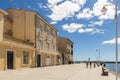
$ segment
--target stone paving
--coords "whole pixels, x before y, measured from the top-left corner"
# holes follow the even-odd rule
[[[0,80],[115,80],[115,76],[111,73],[109,73],[109,76],[101,76],[102,71],[101,67],[99,67],[93,68],[93,66],[90,70],[90,68],[86,68],[86,65],[84,64],[74,64],[70,65],[62,65],[54,66],[46,67],[34,68],[30,68],[24,69],[14,70],[0,71]]]

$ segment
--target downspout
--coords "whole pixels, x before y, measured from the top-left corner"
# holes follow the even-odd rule
[[[26,42],[26,11],[27,10],[23,9],[24,17],[24,39]]]
[[[37,33],[36,35],[37,29],[37,17],[35,13],[35,23],[34,21],[35,25],[35,40],[34,38],[35,42],[35,47],[34,45],[35,51],[35,67],[37,67],[37,52],[36,48],[38,47],[36,47],[37,41],[36,43],[37,39],[36,40],[37,36],[36,37]]]

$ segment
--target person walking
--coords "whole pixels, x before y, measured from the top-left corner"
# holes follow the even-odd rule
[[[92,62],[90,62],[90,69],[92,66]]]
[[[96,63],[94,61],[94,69],[96,67]]]
[[[88,62],[86,62],[86,68],[88,68]]]

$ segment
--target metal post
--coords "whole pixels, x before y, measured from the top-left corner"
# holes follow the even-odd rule
[[[100,48],[95,50],[97,51],[95,52],[98,52],[98,61],[100,64]]]
[[[115,40],[115,44],[116,46],[115,45],[116,51],[115,50],[116,53],[116,80],[118,80],[118,27],[117,14],[117,0],[115,0],[115,17],[114,15],[115,23],[115,33],[116,37]]]
[[[98,52],[99,58],[99,64],[100,62],[100,47]]]
[[[115,10],[114,20],[115,22],[115,49],[116,61],[116,80],[118,80],[118,26],[117,13],[117,6],[118,8],[117,0],[114,0]],[[107,9],[106,9],[104,5],[102,10],[100,11],[105,12],[106,12]],[[105,5],[108,6],[110,5]]]

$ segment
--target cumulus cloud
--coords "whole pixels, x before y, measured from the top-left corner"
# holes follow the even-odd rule
[[[61,0],[48,0],[49,5],[53,5],[51,6],[58,4],[56,3],[63,1]]]
[[[71,16],[75,14],[74,13],[80,10],[80,6],[78,4],[70,2],[71,1],[67,1],[59,5],[55,5],[51,10],[52,10],[52,14],[48,16],[54,21],[58,21],[63,20],[63,19]],[[70,5],[72,6],[69,6]]]
[[[89,33],[87,32],[93,32],[95,30],[92,28],[88,28],[86,29],[79,29],[78,32],[81,33],[87,33],[85,32]]]
[[[77,15],[78,20],[79,19],[83,18],[84,19],[89,19],[93,17],[94,15],[93,16],[93,12],[94,11],[90,10],[90,8],[85,8],[84,10]]]
[[[100,29],[94,28],[90,28],[90,27],[97,26],[102,26],[104,22],[104,21],[112,19],[114,19],[115,10],[115,6],[111,6],[114,5],[111,1],[113,0],[110,1],[110,2],[107,0],[97,0],[97,2],[93,4],[93,8],[84,7],[84,9],[82,9],[86,2],[86,0],[65,0],[67,1],[63,0],[48,0],[47,8],[50,10],[50,14],[48,14],[48,16],[51,20],[51,24],[56,24],[59,22],[57,21],[67,20],[71,17],[77,17],[73,19],[76,19],[74,20],[79,19],[89,20],[90,21],[86,22],[89,27],[89,28],[86,26],[85,25],[87,24],[82,24],[72,23],[63,25],[62,28],[66,31],[70,32],[71,33],[78,31],[80,33],[86,33],[97,34],[95,33],[103,34],[104,32],[105,31]],[[105,4],[107,9],[107,10],[105,15],[102,14],[101,9],[102,9]],[[118,14],[120,14],[120,12],[118,9]],[[41,5],[40,3],[40,7],[44,7]],[[95,19],[93,22],[92,19]],[[46,7],[45,5],[44,8]]]
[[[84,5],[86,1],[87,0],[74,0],[70,1],[65,1],[60,4],[55,4],[54,6],[50,7],[49,7],[51,11],[51,15],[50,13],[49,18],[51,18],[52,21],[60,21],[64,19],[69,17],[74,16],[75,12],[77,12],[81,9],[82,5]],[[62,0],[57,0],[60,1]],[[51,1],[52,1],[53,0],[51,0]],[[49,3],[50,3],[50,2],[49,1]],[[50,5],[49,4],[49,6],[50,6]]]
[[[80,18],[85,19],[90,19],[94,17],[98,17],[99,20],[104,20],[113,19],[114,17],[114,8],[115,10],[114,6],[107,6],[110,5],[114,5],[110,2],[107,1],[109,0],[99,0],[94,4],[92,9],[88,8],[86,8],[81,11],[82,6],[86,3],[86,0],[69,0],[65,1],[61,0],[48,0],[48,4],[50,11],[51,9],[51,14],[49,15],[49,19],[50,17],[52,21],[60,21],[66,18],[73,17],[75,15],[76,15],[77,19],[82,19]],[[104,5],[108,5],[106,6],[107,10],[107,11],[105,15],[102,15],[101,9],[102,9]],[[75,13],[75,12],[78,12],[77,16]],[[120,11],[117,12],[120,13]],[[57,4],[58,3],[60,4]]]
[[[99,20],[104,20],[113,19],[114,17],[115,11],[115,7],[113,3],[109,2],[107,1],[109,0],[99,0],[93,5],[93,9],[87,8],[83,9],[83,11],[78,13],[80,14],[77,15],[78,20],[79,19],[82,19],[80,18],[85,19],[90,19],[94,17],[98,17]],[[101,11],[101,10],[103,7],[104,5],[107,9],[106,13],[104,16]],[[119,11],[118,12],[119,14]]]
[[[37,4],[39,8],[47,8],[45,9],[49,8],[47,6],[42,4],[43,3],[39,3]]]
[[[78,13],[80,14],[77,15],[78,20],[79,19],[82,19],[80,18],[86,19],[90,19],[94,17],[98,17],[99,20],[103,20],[114,19],[115,9],[115,7],[113,3],[109,2],[107,1],[109,0],[98,0],[94,5],[92,10],[91,10],[88,8],[83,9],[83,11]],[[104,6],[105,6],[107,10],[105,15],[103,15],[101,11],[103,7]],[[118,15],[120,13],[118,10]]]
[[[91,22],[90,23],[88,26],[102,26],[104,21],[102,20],[99,21]]]
[[[97,33],[100,34],[104,34],[104,31],[99,29],[91,28],[87,28],[83,29],[79,29],[78,32],[81,33],[91,33],[92,35]]]
[[[82,24],[73,23],[69,24],[66,24],[61,27],[66,31],[70,32],[71,33],[78,31],[78,33],[89,33],[94,34],[98,33],[99,34],[103,34],[104,32],[104,31],[99,29],[93,28],[86,28],[86,26]]]
[[[111,40],[103,41],[102,44],[115,44],[115,38],[114,38]],[[120,38],[118,38],[118,42],[120,45]]]
[[[58,22],[54,21],[52,22],[50,23],[52,24],[56,24]]]
[[[75,32],[79,29],[83,28],[85,25],[81,24],[73,23],[69,24],[66,24],[61,27],[66,31],[70,32],[71,33]]]
[[[120,14],[120,10],[118,10],[118,14]]]
[[[84,3],[85,5],[86,1],[87,0],[71,0],[76,3],[77,3],[81,6],[83,6]]]

